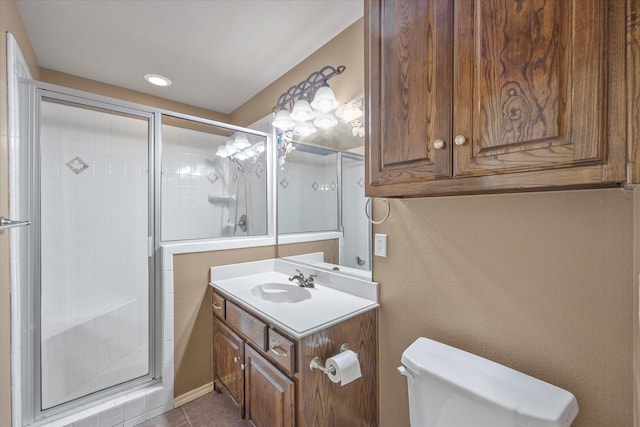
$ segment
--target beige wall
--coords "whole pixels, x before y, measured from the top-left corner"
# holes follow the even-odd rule
[[[633,192],[617,189],[474,196],[391,201],[391,213],[387,222],[374,228],[375,232],[388,234],[388,258],[374,258],[373,278],[380,283],[380,395],[381,427],[409,426],[406,380],[396,372],[403,350],[417,337],[426,336],[483,356],[564,388],[576,394],[580,409],[574,427],[633,426],[633,367],[632,352],[634,313],[633,267],[634,201]],[[375,205],[378,215],[384,207],[378,201]]]
[[[324,261],[333,264],[339,264],[339,239],[332,239],[330,240],[325,240],[313,242],[294,243],[285,245],[281,244],[278,245],[278,257],[286,257],[317,252],[324,252]]]
[[[288,72],[237,109],[231,113],[231,122],[241,126],[247,126],[269,114],[282,93],[305,79],[312,73],[327,65],[336,67],[340,65],[346,66],[346,70],[341,74],[330,79],[329,83],[339,101],[343,103],[364,96],[364,19],[360,19]]]
[[[174,255],[174,361],[175,365],[174,396],[179,396],[212,382],[211,327],[211,301],[209,269],[213,266],[266,259],[275,258],[275,246],[266,247]]]
[[[11,32],[17,41],[35,79],[39,76],[38,64],[16,5],[15,0],[0,0],[0,144],[0,216],[8,216],[9,211],[8,204],[9,199],[8,172],[7,85],[6,32]],[[0,230],[0,426],[9,426],[11,422],[11,394],[10,371],[10,285],[9,232]]]

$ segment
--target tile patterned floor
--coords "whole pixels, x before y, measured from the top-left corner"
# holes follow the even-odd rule
[[[246,427],[244,421],[240,419],[237,411],[223,394],[213,392],[166,413],[140,424],[139,427]]]

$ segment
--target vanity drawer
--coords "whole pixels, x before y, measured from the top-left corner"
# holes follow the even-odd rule
[[[278,333],[274,329],[269,329],[269,340],[268,353],[272,360],[289,374],[293,375],[295,372],[295,344],[287,338]]]
[[[218,294],[214,292],[212,294],[212,310],[215,316],[221,319],[225,319],[225,302],[226,302],[225,298]]]
[[[242,309],[230,301],[226,300],[226,322],[246,337],[246,339],[256,345],[263,350],[266,350],[267,332],[267,325]]]

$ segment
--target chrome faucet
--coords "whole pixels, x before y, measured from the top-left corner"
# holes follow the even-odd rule
[[[317,274],[312,274],[307,278],[305,278],[303,273],[300,270],[296,269],[296,270],[298,274],[293,276],[289,277],[288,281],[296,281],[299,287],[300,286],[301,287],[314,288],[314,278],[317,277]]]

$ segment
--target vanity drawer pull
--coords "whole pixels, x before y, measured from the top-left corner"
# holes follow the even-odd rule
[[[226,319],[225,304],[225,298],[218,294],[213,292],[212,297],[212,304],[213,312],[215,316],[221,319]]]
[[[271,344],[271,350],[276,356],[281,357],[288,357],[288,354],[286,350],[278,344],[277,344],[273,343],[275,344]]]
[[[268,353],[271,357],[274,363],[288,373],[293,374],[295,373],[295,344],[288,338],[280,334],[273,329],[269,329],[269,349]]]

